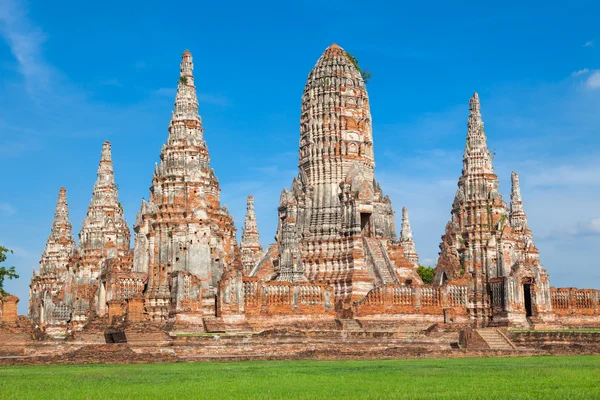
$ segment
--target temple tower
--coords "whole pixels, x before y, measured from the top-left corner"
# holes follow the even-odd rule
[[[254,267],[261,258],[263,251],[260,241],[259,232],[257,226],[256,216],[254,208],[254,198],[250,194],[247,199],[247,204],[244,226],[242,234],[241,247],[242,265],[244,274],[248,274]]]
[[[74,273],[74,320],[81,321],[87,319],[86,315],[90,309],[103,315],[105,307],[105,288],[97,285],[98,278],[101,273],[104,262],[108,259],[124,258],[130,251],[130,231],[124,216],[123,208],[118,198],[118,188],[115,183],[110,141],[106,141],[102,146],[101,159],[98,167],[97,178],[93,188],[91,201],[79,235],[79,242],[75,256],[69,264],[69,269]]]
[[[407,260],[413,265],[417,268],[419,266],[418,261],[418,256],[414,240],[413,241],[412,231],[408,214],[408,210],[405,206],[402,209],[402,227],[400,239],[400,243],[404,250],[404,255]]]
[[[72,226],[69,219],[69,213],[66,195],[66,190],[63,186],[59,192],[54,217],[50,234],[40,261],[40,268],[39,272],[34,271],[30,286],[29,316],[37,325],[54,325],[66,322],[70,317],[71,311],[70,306],[64,303],[64,293],[63,288],[69,277],[67,267],[69,260],[73,255],[75,248],[75,243],[72,233]]]
[[[142,201],[141,209],[138,213],[135,226],[134,271],[149,273],[146,293],[147,307],[152,319],[165,319],[170,311],[174,311],[183,300],[197,302],[204,296],[208,309],[215,294],[216,286],[225,268],[240,262],[235,255],[237,245],[233,220],[227,208],[220,205],[220,190],[217,178],[210,166],[210,159],[202,125],[194,83],[192,54],[187,50],[183,53],[174,108],[168,130],[167,143],[161,148],[160,163],[155,166],[149,201]],[[202,283],[197,285],[189,283],[196,280]]]
[[[282,191],[279,209],[279,224],[276,237],[278,250],[274,279],[296,282],[306,280],[334,285],[338,311],[349,309],[352,301],[361,300],[375,285],[398,284],[405,281],[421,282],[408,261],[400,268],[390,259],[404,259],[402,248],[395,232],[392,207],[388,196],[384,196],[378,183],[374,178],[374,162],[372,124],[368,96],[364,81],[351,56],[335,43],[325,50],[308,76],[302,99],[300,125],[299,173],[292,183],[291,189]]]
[[[511,177],[511,191],[510,214],[510,224],[514,229],[527,235],[531,238],[532,234],[528,227],[526,215],[524,211],[520,187],[519,178],[518,173],[512,172]]]
[[[434,283],[441,285],[451,281],[468,281],[471,286],[470,299],[471,318],[480,325],[500,322],[526,324],[525,316],[546,312],[548,305],[546,284],[547,276],[533,255],[537,250],[528,246],[527,234],[521,234],[526,220],[523,210],[517,176],[513,174],[513,182],[511,215],[499,192],[498,181],[492,165],[492,156],[487,147],[487,140],[481,115],[479,95],[475,93],[470,101],[470,114],[467,125],[466,145],[463,157],[463,170],[458,182],[458,189],[452,206],[451,219],[442,238]],[[529,305],[524,304],[527,296]],[[537,286],[527,282],[536,282]]]

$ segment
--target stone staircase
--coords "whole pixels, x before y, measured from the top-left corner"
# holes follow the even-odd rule
[[[336,319],[336,324],[340,330],[347,331],[363,331],[363,328],[359,321],[358,321],[354,319]]]
[[[399,283],[397,278],[386,257],[385,258],[384,250],[380,241],[376,239],[363,237],[363,241],[365,249],[365,255],[371,262],[375,271],[382,279],[382,284],[395,284]]]
[[[479,335],[488,345],[492,350],[511,351],[515,351],[515,346],[502,334],[498,330],[494,328],[486,328],[482,329],[477,329],[476,331]]]

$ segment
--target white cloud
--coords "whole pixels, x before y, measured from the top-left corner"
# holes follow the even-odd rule
[[[591,74],[586,81],[586,86],[590,89],[599,89],[600,87],[600,70],[596,70],[591,73]]]
[[[583,68],[583,69],[576,71],[572,73],[572,76],[577,76],[584,75],[590,72],[588,68]]]
[[[11,51],[18,63],[20,72],[25,78],[27,89],[31,95],[38,89],[45,89],[49,84],[55,72],[52,67],[45,62],[42,56],[41,47],[46,39],[45,33],[38,27],[33,25],[28,18],[26,10],[20,2],[16,0],[5,0],[0,3],[0,34],[7,43]]]
[[[565,227],[565,228],[553,231],[548,234],[542,236],[543,239],[557,240],[561,240],[570,237],[579,238],[587,236],[595,236],[600,235],[600,218],[595,218],[585,221],[581,221],[573,225]]]
[[[589,41],[585,42],[583,46],[586,47],[592,47],[594,46],[594,42],[592,41]]]
[[[11,216],[17,213],[14,207],[8,203],[6,202],[0,202],[0,214],[3,214],[7,216]]]

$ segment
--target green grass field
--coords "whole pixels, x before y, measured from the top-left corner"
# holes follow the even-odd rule
[[[600,399],[600,356],[569,356],[562,357],[483,358],[358,361],[269,361],[206,363],[188,363],[137,365],[93,365],[14,367],[0,367],[0,399],[61,399],[86,398],[91,399],[260,398],[365,398],[459,399],[470,398],[493,399]]]

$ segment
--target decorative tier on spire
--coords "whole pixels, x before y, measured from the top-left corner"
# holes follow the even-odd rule
[[[241,267],[233,254],[238,251],[233,220],[226,207],[220,205],[220,190],[217,178],[210,166],[210,159],[204,136],[193,77],[193,61],[191,53],[186,50],[182,56],[177,92],[166,144],[162,147],[159,164],[155,166],[149,200],[143,202],[135,224],[134,271],[149,273],[146,293],[151,319],[166,319],[170,312],[178,310],[183,300],[201,306],[203,296],[208,299],[216,293],[216,286],[226,267]],[[187,289],[183,291],[184,282]]]
[[[408,214],[408,210],[405,206],[402,209],[402,227],[400,239],[400,242],[404,250],[404,255],[407,260],[416,267],[418,267],[418,255],[416,251],[416,247],[413,239],[411,227]]]
[[[241,246],[242,266],[245,274],[249,273],[260,259],[263,251],[261,245],[254,207],[254,198],[250,194],[247,199],[247,204],[244,227],[242,234]]]

